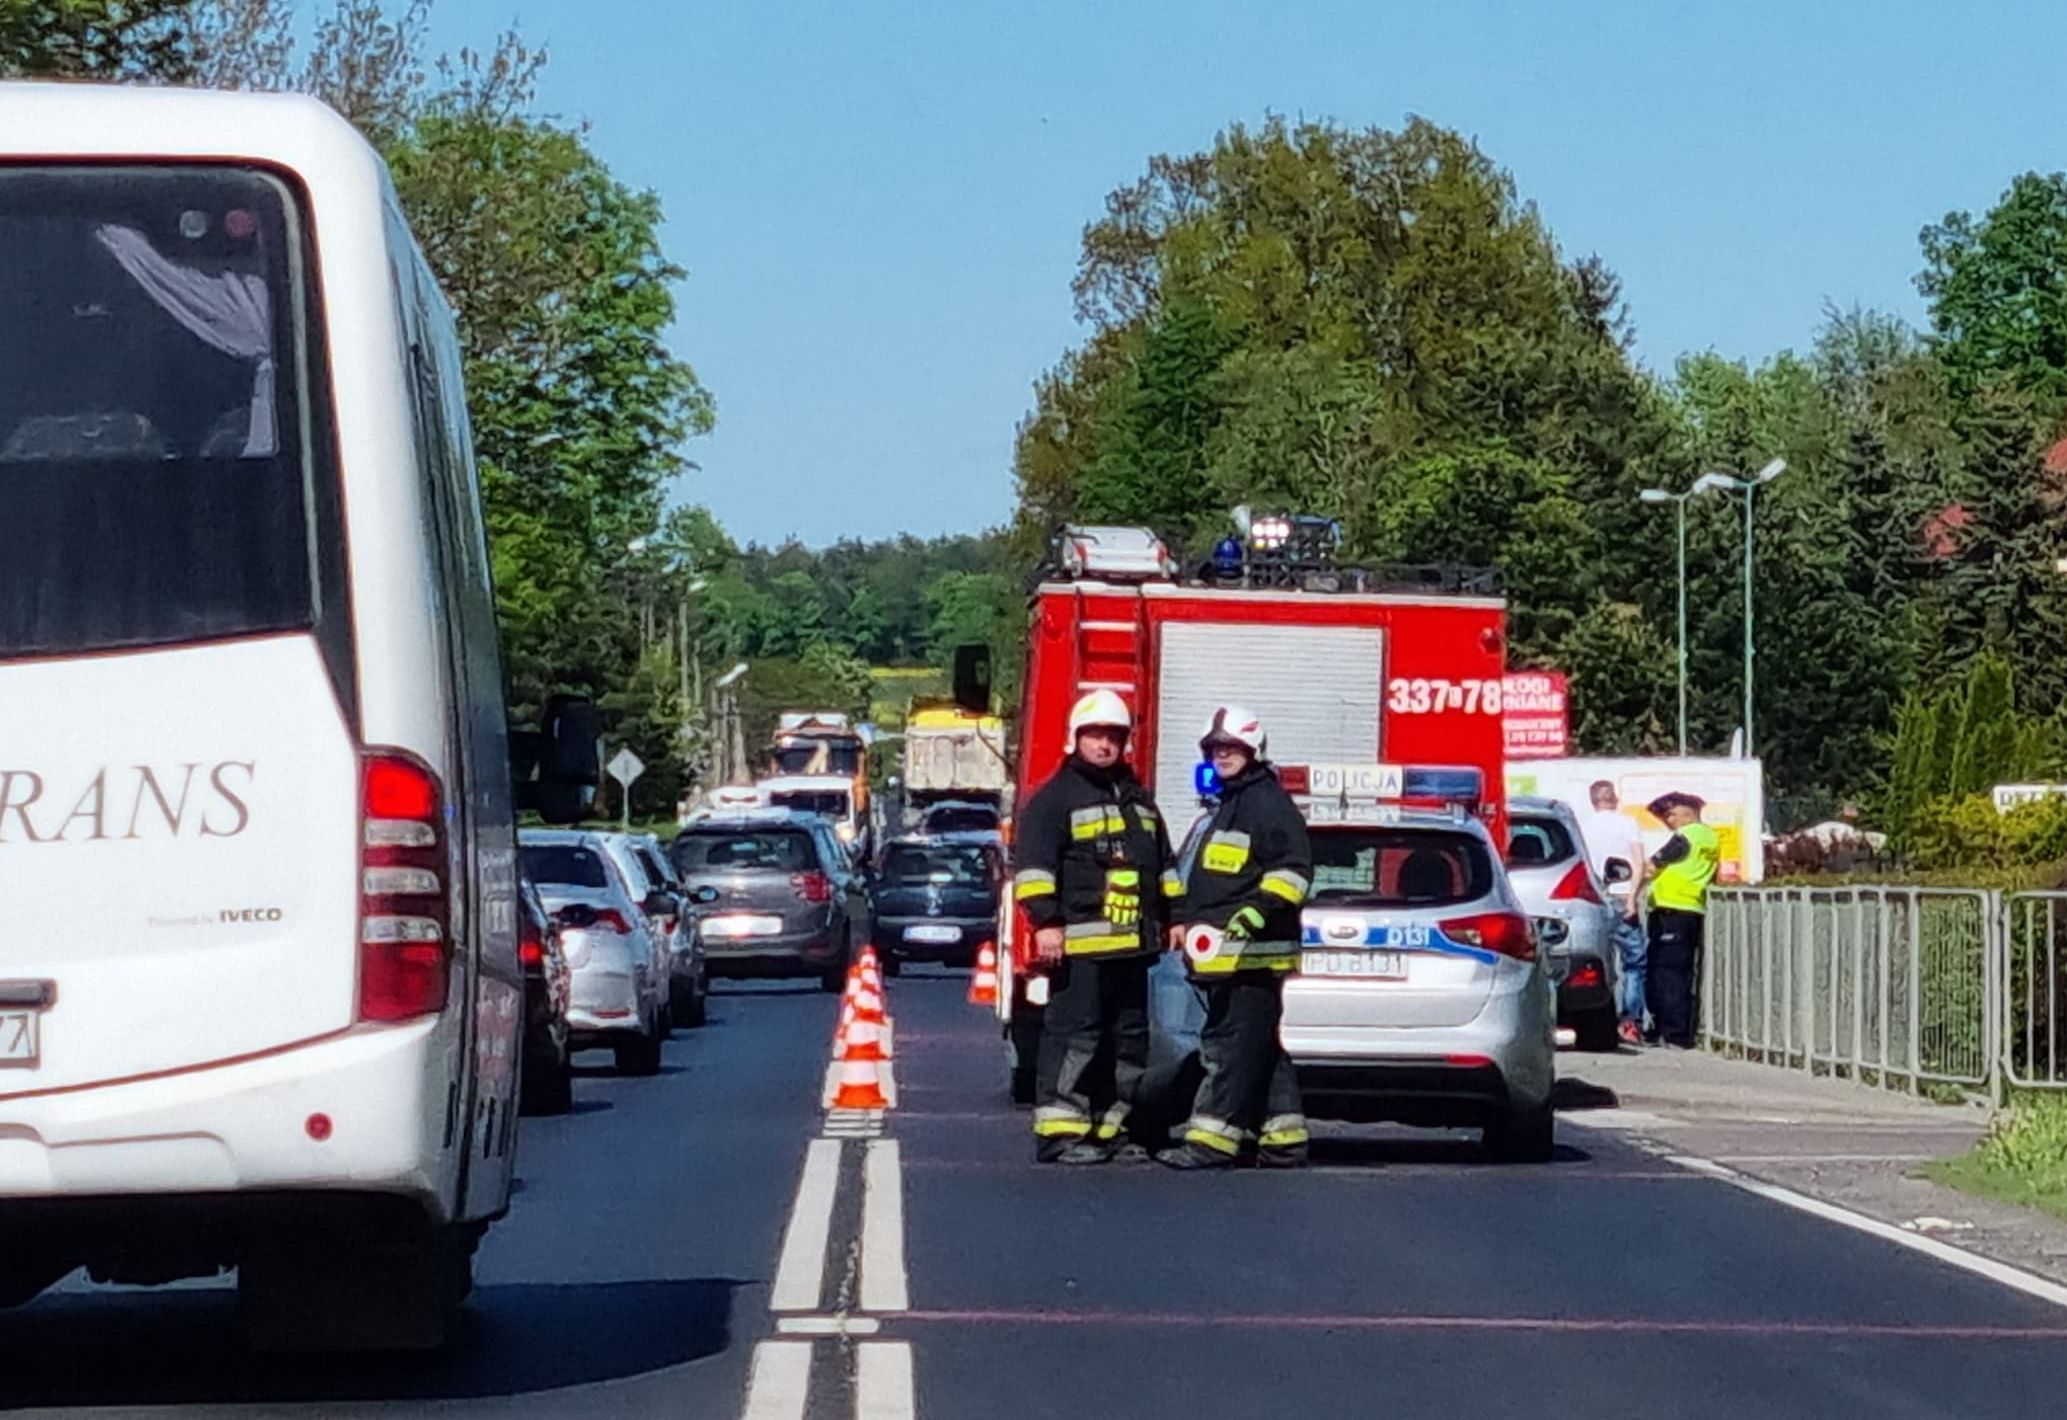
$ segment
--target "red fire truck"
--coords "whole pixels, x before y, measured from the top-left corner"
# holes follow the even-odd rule
[[[1353,570],[1332,563],[1333,525],[1302,518],[1252,518],[1236,512],[1244,540],[1228,539],[1198,576],[1182,577],[1160,540],[1146,528],[1067,528],[1033,597],[1018,727],[1017,800],[1022,805],[1067,755],[1066,716],[1078,696],[1103,687],[1126,699],[1136,720],[1128,757],[1161,806],[1177,844],[1202,809],[1195,785],[1199,737],[1217,704],[1235,700],[1260,714],[1268,730],[1270,759],[1295,764],[1467,766],[1480,769],[1485,791],[1479,807],[1497,842],[1505,842],[1503,689],[1505,605],[1488,574],[1442,569]],[[1008,903],[1001,913],[999,1013],[1014,1051],[1013,1093],[1026,1103],[1047,983],[1030,963],[1031,934],[1022,915]]]

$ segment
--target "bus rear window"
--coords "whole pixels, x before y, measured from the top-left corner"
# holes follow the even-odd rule
[[[0,164],[0,651],[0,658],[177,643],[312,626],[316,619],[319,549],[340,544],[319,419],[310,418],[326,392],[310,386],[302,223],[294,195],[281,179],[254,168],[211,165],[69,166]]]

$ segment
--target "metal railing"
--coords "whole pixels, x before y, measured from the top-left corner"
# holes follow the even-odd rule
[[[1719,890],[1711,896],[1702,984],[1702,1033],[1707,1043],[1766,1063],[1915,1090],[1928,1086],[2067,1088],[2067,893],[1863,885]]]
[[[1711,899],[1703,980],[1703,1030],[1709,1041],[1768,1063],[1919,1089],[1926,1083],[1986,1085],[1996,1056],[1994,999],[1996,894],[1980,890],[1860,886],[1856,887],[1747,889],[1716,892]]]

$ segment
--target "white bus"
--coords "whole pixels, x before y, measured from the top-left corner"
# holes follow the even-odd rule
[[[113,1282],[153,1283],[236,1268],[253,1341],[270,1347],[432,1347],[470,1283],[473,1247],[510,1200],[522,1018],[512,794],[494,606],[454,321],[407,227],[380,159],[334,112],[301,97],[0,83],[0,1305],[24,1301],[77,1268]]]

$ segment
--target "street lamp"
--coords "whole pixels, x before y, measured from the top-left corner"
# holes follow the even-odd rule
[[[1684,758],[1688,752],[1687,727],[1688,667],[1687,627],[1686,526],[1686,503],[1694,491],[1677,494],[1662,488],[1646,488],[1637,495],[1642,503],[1653,505],[1673,504],[1676,508],[1677,520],[1678,609],[1677,630],[1677,660],[1678,682],[1677,726],[1679,755]]]
[[[1788,466],[1784,458],[1775,457],[1747,479],[1717,472],[1704,475],[1690,491],[1696,493],[1711,489],[1731,489],[1744,494],[1744,605],[1743,628],[1744,653],[1743,702],[1743,755],[1748,759],[1755,755],[1753,732],[1754,694],[1754,607],[1753,580],[1754,558],[1754,495],[1757,489],[1778,477]]]

